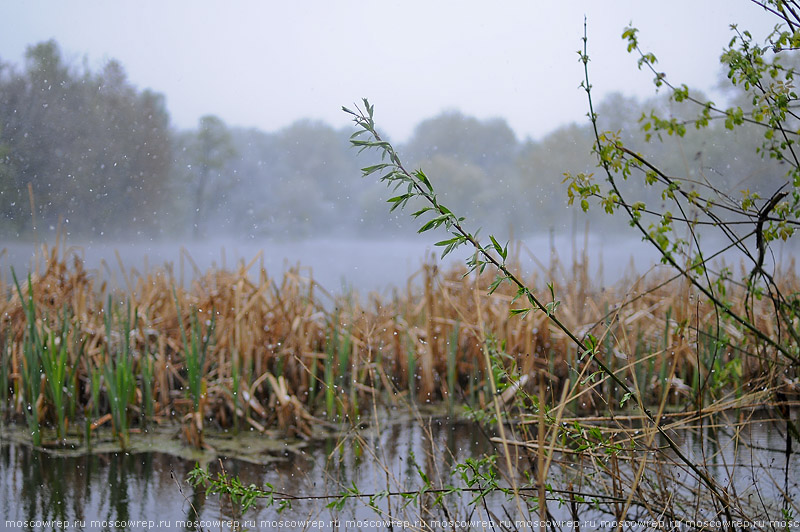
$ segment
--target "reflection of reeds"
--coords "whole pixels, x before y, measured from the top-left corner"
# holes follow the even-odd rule
[[[125,294],[111,292],[101,272],[87,272],[80,261],[62,259],[60,248],[44,249],[42,269],[31,273],[27,285],[12,289],[0,280],[5,297],[0,301],[3,399],[25,416],[36,439],[39,422],[51,419],[61,435],[77,412],[86,412],[96,425],[108,414],[123,441],[131,422],[190,414],[198,429],[206,422],[225,428],[241,423],[260,430],[273,425],[291,432],[307,430],[309,416],[324,412],[332,419],[354,415],[374,398],[402,397],[423,401],[459,401],[482,407],[492,403],[490,373],[499,387],[527,392],[542,376],[549,402],[556,402],[566,386],[570,409],[582,413],[619,410],[624,398],[539,312],[509,319],[515,296],[505,286],[488,296],[485,290],[493,278],[468,276],[458,269],[443,272],[431,263],[420,272],[420,287],[411,282],[387,301],[371,295],[366,303],[356,294],[332,297],[299,268],[289,269],[279,280],[270,277],[257,258],[234,269],[199,272],[186,287],[177,281],[169,268],[125,273]],[[773,361],[767,348],[759,351],[742,331],[724,320],[718,334],[712,307],[655,274],[643,280],[624,279],[617,288],[591,290],[584,258],[552,286],[560,302],[559,316],[571,329],[597,335],[600,355],[652,405],[712,405],[728,395],[746,397],[749,391],[793,381],[796,376]],[[502,355],[488,367],[483,351],[489,331]],[[800,283],[790,269],[779,277],[787,293],[796,291]],[[727,296],[733,306],[743,306],[741,290],[731,283]],[[757,321],[771,312],[765,300],[750,311]],[[556,255],[545,271],[564,271]],[[43,354],[52,365],[50,372],[42,367]]]

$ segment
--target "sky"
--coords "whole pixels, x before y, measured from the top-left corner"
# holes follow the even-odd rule
[[[630,22],[640,30],[640,44],[659,58],[659,68],[675,83],[701,89],[719,102],[720,53],[731,37],[731,22],[763,38],[775,23],[759,6],[745,0],[674,0],[667,2],[605,0],[561,2],[464,0],[460,1],[419,0],[358,2],[348,1],[221,1],[187,0],[120,2],[81,0],[4,0],[0,28],[0,60],[21,65],[26,46],[55,38],[67,59],[78,68],[85,62],[95,71],[111,58],[121,61],[132,84],[164,94],[175,127],[193,128],[201,116],[214,113],[230,125],[275,131],[303,118],[321,120],[339,128],[350,122],[341,109],[367,97],[374,104],[378,126],[394,141],[406,140],[420,121],[453,109],[482,119],[503,117],[520,138],[539,138],[565,123],[586,121],[586,95],[579,87],[584,75],[578,57],[587,17],[591,81],[596,99],[615,91],[642,98],[653,95],[652,73],[637,70],[636,57],[627,53],[621,34]]]

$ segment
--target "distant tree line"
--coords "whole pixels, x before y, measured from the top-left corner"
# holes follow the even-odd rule
[[[335,129],[321,122],[301,120],[277,132],[230,127],[213,115],[202,117],[195,130],[174,130],[162,95],[132,86],[119,62],[111,60],[98,72],[68,64],[54,40],[28,47],[22,68],[0,61],[0,236],[25,238],[53,231],[59,224],[71,235],[82,238],[196,238],[219,234],[248,238],[293,238],[352,234],[371,237],[408,229],[412,223],[399,217],[387,217],[383,201],[392,193],[379,184],[359,179],[359,167],[365,164],[349,146],[350,128]],[[592,137],[588,124],[563,126],[540,139],[520,140],[503,119],[479,120],[454,111],[423,121],[400,149],[402,157],[437,180],[437,189],[445,191],[447,205],[499,232],[509,227],[517,236],[584,223],[586,215],[577,208],[567,209],[563,173],[591,172],[596,164],[591,152]],[[767,191],[781,174],[775,163],[733,146],[722,122],[695,133],[687,121],[688,134],[675,143],[642,144],[639,148],[649,156],[669,161],[667,171],[699,180],[713,179],[717,186],[734,190]],[[602,128],[629,132],[650,109],[670,106],[667,97],[642,102],[615,94],[604,101],[598,115],[614,118]],[[594,228],[619,223],[607,217],[596,216]],[[734,136],[746,147],[753,140]]]
[[[172,158],[169,118],[161,96],[150,91],[136,91],[127,80],[122,66],[116,61],[109,61],[99,73],[86,68],[78,71],[66,65],[55,42],[51,41],[30,47],[26,52],[24,70],[20,73],[7,64],[0,64],[0,144],[3,156],[0,171],[0,210],[5,234],[27,234],[35,223],[42,228],[53,226],[62,219],[72,232],[111,236],[127,226],[144,234],[151,234],[158,229],[158,220],[153,214],[161,211],[166,201],[164,194]],[[33,194],[35,209],[31,214],[29,188]]]

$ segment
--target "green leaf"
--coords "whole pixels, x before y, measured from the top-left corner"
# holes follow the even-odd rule
[[[624,394],[620,401],[620,407],[623,407],[626,402],[630,399],[632,395],[631,392],[628,392]]]
[[[548,317],[554,315],[557,309],[560,304],[560,301],[554,301],[545,305],[545,311]]]
[[[440,226],[447,220],[447,216],[439,216],[429,221],[422,226],[418,231],[418,234]]]
[[[489,295],[493,294],[497,289],[500,285],[502,285],[505,281],[509,279],[509,277],[507,276],[500,276],[498,275],[496,279],[493,281],[488,290]]]
[[[464,238],[459,236],[458,236],[454,237],[454,238],[437,242],[433,245],[437,246],[446,246],[460,241]]]
[[[415,171],[414,175],[425,185],[430,193],[433,193],[434,190],[428,178],[421,169]]]
[[[500,245],[494,236],[490,235],[490,239],[493,245],[495,250],[502,258],[505,263],[507,256],[507,244],[505,248]]]
[[[393,197],[387,200],[387,203],[393,203],[392,208],[391,206],[390,212],[394,211],[399,207],[403,207],[412,196],[411,194],[404,194],[397,196]]]
[[[364,178],[375,172],[394,165],[387,163],[382,163],[380,164],[374,165],[362,168],[361,170]]]
[[[521,309],[510,309],[510,315],[514,316],[517,315],[523,318],[533,309],[531,308],[525,308]]]

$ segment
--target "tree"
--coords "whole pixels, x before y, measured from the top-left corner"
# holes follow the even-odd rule
[[[424,167],[437,176],[441,185],[442,199],[470,219],[479,215],[483,222],[506,226],[512,222],[518,229],[520,225],[511,212],[518,206],[498,205],[497,198],[505,193],[515,197],[521,186],[520,179],[514,162],[519,152],[520,145],[513,131],[503,119],[480,120],[451,111],[423,121],[416,127],[412,136],[399,150],[412,167]]]
[[[353,154],[348,151],[348,134],[344,131],[338,131],[323,123],[307,120],[301,120],[276,133],[274,158],[272,162],[271,189],[277,204],[274,208],[274,230],[293,235],[318,236],[329,234],[335,230],[353,229],[356,215],[349,207],[351,198],[356,198],[361,188],[347,179],[358,167]]]
[[[195,239],[200,236],[204,220],[214,215],[219,208],[226,202],[229,193],[235,184],[234,178],[226,172],[227,166],[237,154],[232,142],[232,137],[225,123],[216,116],[206,115],[200,119],[197,131],[189,141],[188,149],[190,162],[188,166],[189,178],[193,191],[192,233]],[[212,207],[208,204],[213,198],[216,202]]]
[[[471,164],[486,170],[496,170],[510,164],[518,150],[519,144],[513,131],[503,119],[498,118],[482,121],[472,117],[468,117],[459,112],[447,112],[422,122],[415,128],[412,137],[406,145],[401,148],[401,154],[414,166],[437,155],[447,155],[461,162]]]
[[[2,130],[3,142],[7,147],[7,168],[14,168],[16,192],[12,193],[13,217],[17,222],[18,231],[24,228],[31,219],[28,202],[18,201],[27,195],[26,185],[30,185],[36,199],[36,217],[44,223],[53,224],[57,222],[55,211],[60,210],[60,201],[67,186],[67,176],[71,175],[66,167],[64,159],[70,149],[71,136],[65,134],[65,130],[70,124],[70,107],[75,104],[75,88],[72,75],[63,63],[57,44],[52,40],[28,48],[25,54],[26,69],[24,76],[10,70],[3,80]]]
[[[17,181],[17,173],[11,163],[11,151],[8,145],[0,144],[0,228],[10,223],[18,236],[24,225],[22,221],[22,217],[17,215],[19,211],[17,205],[21,204],[23,200],[22,188]],[[2,138],[2,127],[0,127],[0,138]]]
[[[6,217],[13,219],[16,233],[24,232],[31,219],[28,197],[28,185],[33,192],[37,222],[48,228],[64,222],[68,233],[76,232],[95,236],[121,234],[153,234],[159,231],[157,214],[164,200],[163,192],[171,163],[171,142],[168,117],[162,97],[149,91],[138,92],[128,81],[119,62],[111,61],[98,73],[76,71],[64,62],[57,44],[53,40],[30,47],[27,51],[24,72],[18,72],[8,67],[0,69],[0,89],[4,96],[0,104],[0,145],[5,145],[2,210]]]
[[[77,190],[70,196],[75,202],[72,210],[83,208],[84,231],[97,232],[99,227],[109,234],[132,233],[138,235],[155,234],[161,230],[159,215],[168,202],[165,193],[172,162],[172,137],[163,96],[148,90],[138,92],[128,81],[122,65],[113,60],[108,62],[100,73],[88,76],[92,91],[86,96],[85,111],[81,126],[85,130],[78,138],[80,143],[74,151],[80,154],[81,185],[89,187],[96,194],[87,194]]]

